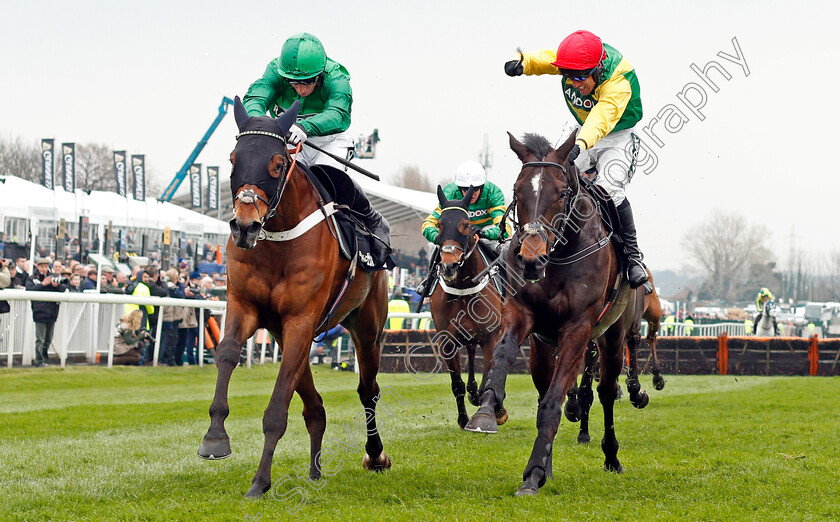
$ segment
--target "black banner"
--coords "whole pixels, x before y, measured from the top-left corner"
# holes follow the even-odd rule
[[[208,178],[208,186],[207,205],[210,210],[217,210],[219,207],[219,203],[218,199],[219,195],[219,181],[218,177],[219,171],[219,167],[211,167],[206,167]]]
[[[131,160],[132,169],[134,177],[134,199],[138,201],[145,201],[145,167],[144,163],[145,155],[132,155]]]
[[[54,160],[54,139],[41,139],[42,173],[42,185],[51,190],[54,190],[54,175],[53,170]]]
[[[74,193],[75,189],[75,143],[62,143],[62,157],[64,181],[64,190],[67,192]]]
[[[202,208],[201,181],[201,164],[191,164],[189,171],[190,185],[192,205],[193,208]]]
[[[114,151],[114,173],[116,182],[117,192],[119,195],[125,197],[127,193],[126,188],[126,151]]]

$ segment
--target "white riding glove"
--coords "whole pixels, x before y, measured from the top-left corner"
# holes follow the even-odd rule
[[[293,146],[296,146],[300,143],[304,143],[308,137],[306,132],[301,126],[297,124],[293,124],[289,131],[288,143]]]

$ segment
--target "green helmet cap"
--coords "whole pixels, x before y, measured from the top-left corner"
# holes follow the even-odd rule
[[[282,48],[280,60],[280,75],[287,79],[300,80],[311,78],[320,74],[325,70],[326,62],[326,54],[323,46],[319,39],[310,33],[298,33],[287,39]]]

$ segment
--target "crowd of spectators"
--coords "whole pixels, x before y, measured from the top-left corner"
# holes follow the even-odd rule
[[[35,291],[103,293],[166,297],[179,299],[224,300],[226,295],[226,275],[222,273],[205,273],[189,269],[187,262],[181,261],[177,266],[163,272],[157,264],[133,267],[130,273],[116,269],[108,263],[100,268],[93,264],[84,264],[75,259],[61,260],[51,255],[38,258],[34,264],[23,256],[13,260],[0,257],[0,288],[14,288]],[[172,366],[197,364],[198,336],[198,308],[165,306],[161,318],[158,306],[125,305],[125,316],[117,327],[115,342],[120,351],[119,364],[151,364],[153,343],[148,342],[160,319],[162,331],[160,362]],[[52,341],[52,336],[59,309],[59,303],[32,301],[31,306],[36,329],[35,366],[48,365],[47,353]],[[126,324],[135,322],[137,314],[131,315],[135,310],[140,312],[139,328],[128,328]],[[9,313],[9,304],[0,300],[0,313]]]

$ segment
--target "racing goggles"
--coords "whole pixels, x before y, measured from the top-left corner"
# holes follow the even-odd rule
[[[587,71],[585,70],[562,70],[560,71],[563,76],[571,80],[580,82],[585,80],[593,73],[599,68],[597,66]]]
[[[319,75],[310,78],[302,79],[289,79],[288,82],[293,85],[312,85],[318,81]]]

